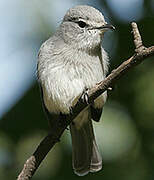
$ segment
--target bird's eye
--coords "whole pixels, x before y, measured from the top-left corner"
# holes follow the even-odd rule
[[[78,21],[78,25],[82,28],[86,27],[88,25],[86,23],[82,21]]]

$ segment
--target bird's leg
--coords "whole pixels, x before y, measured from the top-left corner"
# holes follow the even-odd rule
[[[87,87],[83,92],[83,94],[81,96],[81,100],[87,104],[90,104],[89,100],[88,89]]]

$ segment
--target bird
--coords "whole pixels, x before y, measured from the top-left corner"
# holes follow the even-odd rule
[[[47,114],[52,126],[60,116],[70,114],[72,109],[83,94],[99,82],[105,79],[108,70],[109,60],[108,55],[102,46],[104,34],[108,29],[116,29],[111,25],[106,22],[102,13],[94,7],[86,5],[78,5],[69,9],[66,13],[61,23],[53,35],[41,45],[38,56],[37,71],[38,80],[41,90],[42,99],[44,108]],[[81,177],[91,172],[96,172],[102,169],[102,159],[96,141],[92,122],[93,120],[98,122],[101,118],[102,110],[107,98],[107,92],[104,92],[83,110],[77,116],[70,125],[70,131],[72,139],[72,162],[74,173]]]

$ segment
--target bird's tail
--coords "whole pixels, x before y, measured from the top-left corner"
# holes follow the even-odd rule
[[[90,118],[90,114],[87,109],[86,111],[80,113],[80,115],[75,119],[73,124],[70,125],[71,134],[72,138],[72,154],[73,168],[75,173],[80,176],[83,176],[89,173],[90,172],[96,172],[102,169],[102,159],[99,153],[94,134],[91,117]]]

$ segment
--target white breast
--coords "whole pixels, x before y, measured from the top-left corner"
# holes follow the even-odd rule
[[[69,113],[72,106],[76,103],[78,99],[86,88],[88,88],[92,87],[97,83],[104,79],[104,72],[102,64],[102,62],[99,56],[92,56],[82,52],[83,53],[72,51],[65,51],[65,53],[63,54],[57,54],[55,55],[53,60],[48,60],[42,71],[41,70],[40,78],[43,89],[44,99],[45,104],[47,108],[50,112],[58,113],[60,112],[65,113]],[[107,62],[104,59],[103,62]],[[63,59],[59,58],[63,57]]]

